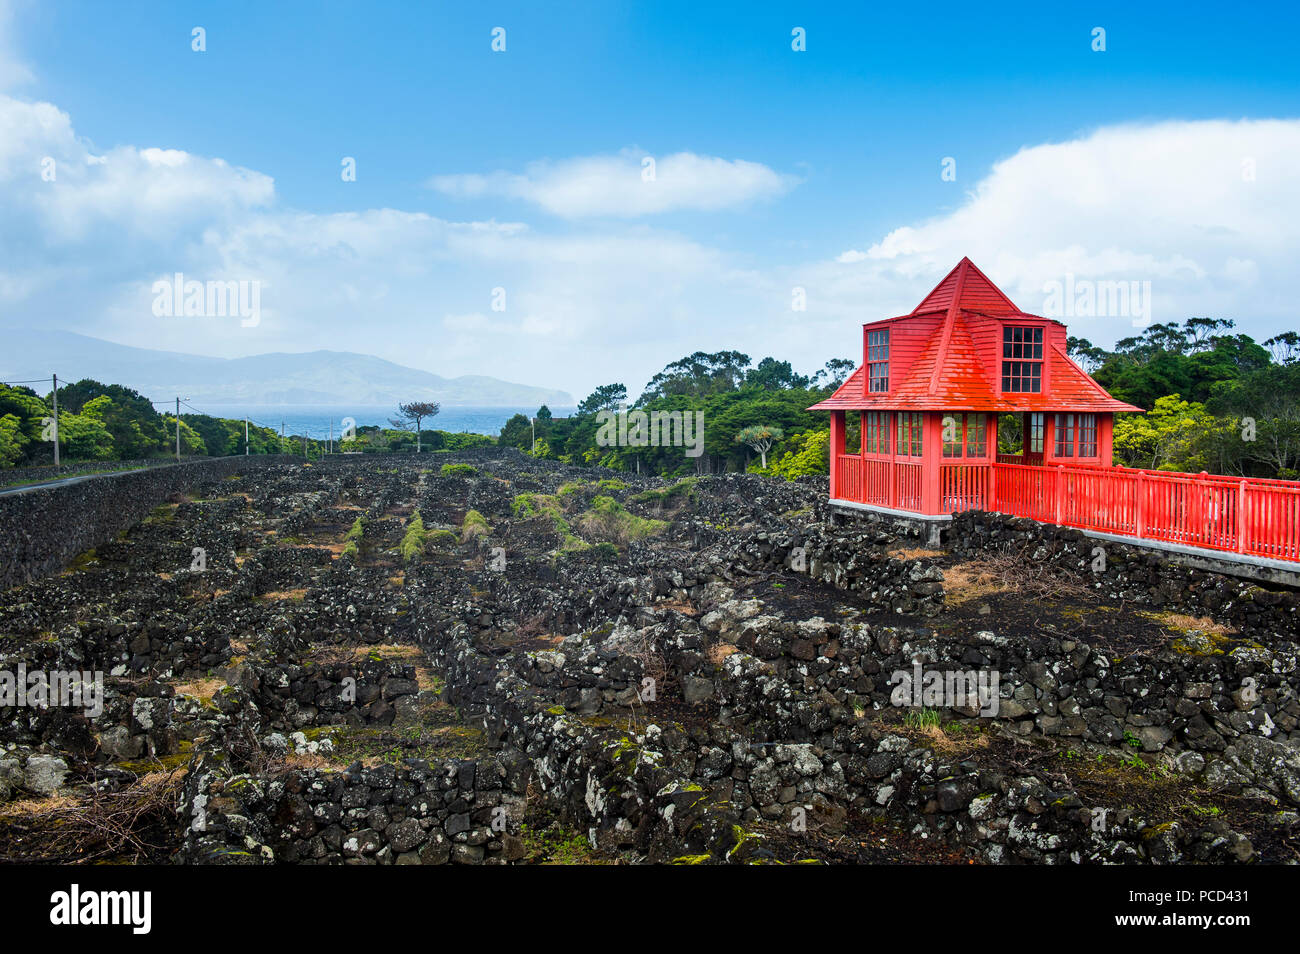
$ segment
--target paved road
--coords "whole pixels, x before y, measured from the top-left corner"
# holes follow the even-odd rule
[[[145,468],[129,468],[124,470],[106,471],[58,479],[0,490],[0,496],[25,493],[31,491],[72,484],[105,476],[132,472]]]

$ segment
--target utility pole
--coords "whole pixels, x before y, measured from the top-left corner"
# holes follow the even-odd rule
[[[535,453],[536,444],[535,431],[535,418],[530,418],[531,432],[532,435],[530,447],[530,455]]]
[[[176,457],[179,464],[181,458],[180,451],[180,414],[179,410],[180,400],[178,396],[176,399]]]
[[[285,423],[282,418],[281,434],[281,438],[280,453],[283,454],[285,453],[284,443],[285,435]]]
[[[57,382],[57,373],[52,374],[53,389],[52,393],[53,397],[53,424],[54,446],[54,465],[56,469],[60,466],[60,455],[58,425]]]
[[[329,440],[327,447],[327,453],[333,453],[333,420],[331,415],[330,421]]]
[[[245,453],[247,457],[249,454],[249,422],[246,416],[245,427],[245,440],[246,446]]]

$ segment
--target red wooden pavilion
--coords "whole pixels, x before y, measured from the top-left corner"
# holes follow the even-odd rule
[[[830,495],[832,504],[939,520],[966,509],[998,511],[1103,533],[1291,561],[1300,560],[1300,483],[1149,471],[1111,466],[1114,413],[1143,410],[1113,398],[1066,355],[1067,328],[1060,321],[1023,312],[965,257],[911,313],[863,325],[863,363],[833,395],[810,409],[830,411]],[[1017,424],[1022,447],[1014,454],[998,453],[999,422]]]
[[[832,498],[934,516],[986,505],[993,462],[1041,465],[1062,463],[1110,466],[1114,412],[1142,410],[1113,398],[1066,355],[1066,327],[1059,321],[1023,312],[965,257],[910,314],[864,324],[864,363],[831,397],[811,409],[831,411]],[[998,455],[998,421],[1001,414],[1019,414],[1023,444],[1020,455]],[[846,449],[846,415],[851,411],[859,420],[857,447]]]

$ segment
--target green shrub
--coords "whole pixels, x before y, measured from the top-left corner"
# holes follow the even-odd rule
[[[462,476],[469,477],[478,475],[478,470],[470,464],[461,463],[449,464],[442,465],[440,472],[442,476]]]
[[[829,446],[829,431],[810,431],[790,437],[781,447],[782,453],[779,457],[770,457],[768,470],[752,465],[749,471],[780,477],[791,481],[802,476],[828,474]]]
[[[512,511],[515,516],[524,519],[539,517],[545,517],[549,519],[552,529],[561,539],[561,544],[558,550],[563,553],[580,551],[586,549],[587,543],[574,535],[572,528],[561,507],[559,497],[536,493],[524,493],[516,496],[512,504]]]
[[[697,499],[697,491],[698,477],[687,477],[666,488],[642,491],[631,498],[634,502],[656,504],[660,506],[677,499],[689,500],[693,501]]]
[[[454,546],[458,541],[457,535],[451,531],[446,529],[439,529],[428,532],[426,538],[426,548],[433,546],[446,546],[450,545]]]
[[[660,532],[668,526],[666,521],[636,517],[610,496],[599,495],[592,499],[590,509],[579,520],[579,527],[586,533],[624,543],[635,540],[641,540]]]
[[[466,541],[478,537],[485,536],[491,533],[491,528],[483,515],[476,510],[470,509],[465,515],[462,525],[461,540]]]
[[[408,562],[412,561],[422,554],[425,548],[426,534],[420,512],[416,509],[406,526],[406,531],[399,547],[399,551],[403,559]]]
[[[606,541],[602,541],[591,548],[590,555],[600,562],[611,562],[616,561],[619,557],[619,551],[617,546],[612,543]]]
[[[927,708],[916,711],[910,711],[904,715],[903,724],[908,727],[923,730],[940,726],[941,722],[941,715],[939,711]]]

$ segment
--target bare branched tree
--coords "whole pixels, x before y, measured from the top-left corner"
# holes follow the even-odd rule
[[[413,425],[417,438],[417,455],[422,449],[420,434],[422,419],[435,417],[440,412],[440,404],[436,402],[429,402],[417,401],[398,405],[398,416],[389,420],[394,427],[404,430],[409,430]]]

